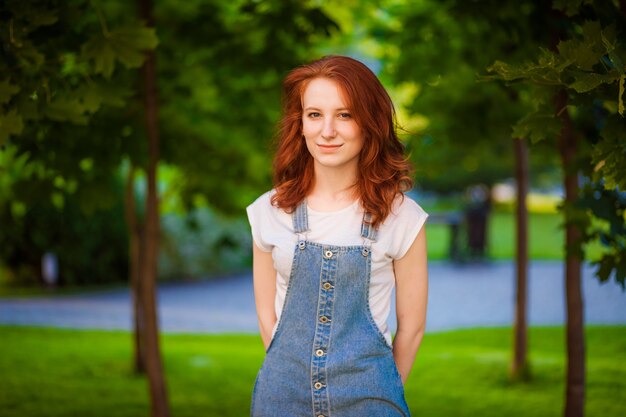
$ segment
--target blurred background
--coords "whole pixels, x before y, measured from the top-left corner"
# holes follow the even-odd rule
[[[394,99],[401,136],[414,167],[415,188],[408,193],[429,213],[428,236],[431,285],[428,332],[405,393],[415,415],[614,416],[626,414],[626,324],[624,286],[626,274],[626,125],[624,113],[626,1],[618,0],[491,1],[379,0],[136,0],[6,0],[0,3],[0,377],[0,416],[141,415],[166,416],[247,416],[250,395],[264,352],[257,334],[251,283],[251,238],[244,208],[271,187],[272,156],[280,106],[281,81],[291,68],[328,54],[348,55],[364,62],[376,73]]]

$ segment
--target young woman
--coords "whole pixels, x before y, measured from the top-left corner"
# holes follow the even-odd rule
[[[412,200],[402,194],[412,185],[402,146],[396,134],[393,104],[375,75],[359,61],[344,56],[330,56],[292,70],[284,81],[283,115],[274,165],[275,188],[257,199],[247,210],[254,242],[253,253],[254,290],[261,335],[266,351],[266,357],[254,387],[251,416],[283,417],[306,416],[320,417],[409,416],[403,388],[424,333],[427,297],[426,235],[423,226],[428,215]],[[393,343],[387,323],[394,285],[396,289],[397,330]]]

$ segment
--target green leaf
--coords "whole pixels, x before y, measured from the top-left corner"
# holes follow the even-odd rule
[[[531,113],[520,120],[518,122],[513,128],[513,137],[522,138],[529,138],[534,143],[544,139],[558,135],[562,127],[561,119],[557,117],[553,114],[540,111]]]
[[[23,129],[23,123],[21,115],[17,114],[16,110],[12,110],[7,113],[0,113],[0,144],[2,144],[12,135],[18,135],[22,133]]]
[[[46,116],[53,120],[60,121],[68,121],[80,125],[86,125],[88,120],[84,113],[86,110],[84,105],[76,98],[62,97],[55,100],[47,106],[44,112]]]
[[[583,36],[581,39],[573,39],[562,41],[557,46],[559,53],[563,60],[573,63],[579,68],[588,71],[592,71],[594,65],[598,64],[607,51],[602,40],[602,29],[599,22],[593,21],[585,23],[582,28]]]
[[[7,79],[8,80],[0,82],[0,104],[4,104],[8,102],[13,95],[20,91],[20,87],[9,83],[11,82]]]
[[[101,35],[99,34],[89,39],[81,48],[81,52],[85,60],[94,60],[94,72],[97,74],[102,74],[106,79],[110,78],[115,67],[115,62],[116,56],[111,44]]]
[[[598,267],[596,271],[596,275],[601,282],[606,282],[608,281],[613,270],[614,258],[608,255],[604,255],[601,260],[593,263]]]
[[[587,92],[594,89],[600,85],[604,83],[609,84],[621,78],[616,72],[606,74],[590,73],[578,71],[572,73],[575,81],[570,84],[569,83],[569,87],[575,90],[579,93]]]
[[[500,78],[506,81],[527,80],[535,84],[542,85],[563,85],[560,74],[567,66],[571,65],[571,61],[562,59],[561,57],[547,50],[543,49],[537,63],[527,63],[523,65],[510,65],[501,61],[497,61],[486,69],[490,72],[494,72],[499,74]]]
[[[79,75],[83,76],[89,72],[89,70],[87,62],[83,60],[79,60],[77,53],[71,52],[68,52],[61,54],[60,60],[62,63],[61,74],[65,76],[72,75]]]
[[[117,54],[117,58],[128,68],[138,67],[142,65],[145,57],[145,51],[153,49],[157,46],[158,42],[154,28],[138,27],[124,27],[111,32],[111,41]]]
[[[603,179],[606,188],[611,189],[617,187],[622,190],[626,190],[626,140],[624,140],[624,132],[626,132],[626,120],[615,113],[607,118],[605,126],[600,132],[602,139],[595,144],[592,150],[592,160],[595,167],[594,177],[596,180]]]
[[[94,60],[94,71],[103,75],[106,79],[110,78],[115,68],[116,61],[119,61],[128,68],[135,68],[141,66],[145,58],[145,51],[151,49],[155,48],[158,42],[154,28],[138,27],[133,26],[131,27],[124,27],[113,30],[104,35],[100,34],[93,36],[82,46],[81,52],[85,60]]]
[[[124,105],[130,93],[122,87],[116,86],[109,83],[90,82],[75,92],[77,97],[83,105],[85,111],[92,114],[98,111],[103,105],[107,105],[115,107],[120,107]]]
[[[85,87],[82,93],[82,102],[86,111],[90,113],[94,113],[100,109],[103,99],[98,87],[95,83],[91,83]]]
[[[498,74],[503,80],[508,81],[513,81],[526,78],[526,72],[518,66],[510,65],[504,62],[500,61],[495,61],[491,66],[487,67],[487,72],[494,72]]]

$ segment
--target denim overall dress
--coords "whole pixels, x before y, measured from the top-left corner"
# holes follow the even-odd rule
[[[306,202],[302,202],[292,215],[294,231],[298,236],[289,283],[281,316],[253,390],[251,413],[252,417],[406,417],[410,415],[404,396],[404,389],[392,355],[392,350],[373,319],[369,305],[369,290],[371,266],[371,242],[375,241],[377,231],[368,224],[368,215],[364,216],[361,230],[364,246],[337,246],[308,242],[305,236],[308,226]]]

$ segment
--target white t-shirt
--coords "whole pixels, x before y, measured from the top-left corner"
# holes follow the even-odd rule
[[[394,202],[391,213],[379,227],[377,239],[371,246],[371,271],[369,297],[369,303],[373,318],[387,341],[391,346],[391,335],[387,322],[390,310],[392,292],[395,282],[393,260],[401,258],[406,254],[429,215],[414,201],[406,195],[404,199],[397,197]],[[272,253],[274,267],[277,272],[275,306],[276,316],[280,319],[288,285],[294,252],[298,238],[293,229],[292,215],[279,208],[271,205],[271,197],[275,191],[268,191],[246,208],[255,244],[260,250]],[[363,210],[358,199],[348,207],[332,212],[321,212],[308,208],[308,218],[309,230],[306,234],[306,241],[338,246],[362,245],[361,228]]]

